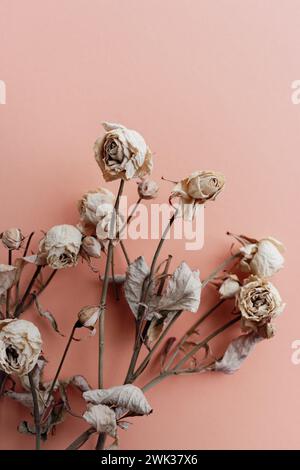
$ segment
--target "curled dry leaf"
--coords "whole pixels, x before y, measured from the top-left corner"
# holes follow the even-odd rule
[[[34,296],[34,301],[38,314],[42,317],[49,321],[54,331],[58,333],[60,336],[64,337],[65,335],[61,333],[58,327],[57,321],[52,313],[48,311],[43,309],[37,297],[38,296]]]
[[[106,389],[91,390],[83,393],[83,398],[88,402],[95,404],[103,404],[111,406],[124,408],[129,411],[137,415],[147,415],[151,413],[152,409],[142,391],[142,390],[135,386],[127,383],[126,385],[118,386]]]
[[[17,270],[16,267],[10,265],[0,264],[0,295],[1,295],[11,288],[15,282],[16,278],[16,274]]]
[[[150,271],[144,257],[140,256],[133,262],[129,266],[127,270],[126,276],[126,280],[124,284],[124,290],[126,299],[133,313],[136,318],[138,317],[138,312],[140,300],[142,295],[142,291],[144,282]]]
[[[63,382],[67,385],[72,385],[79,389],[81,392],[85,392],[91,389],[91,388],[86,379],[81,375],[75,375]]]
[[[263,339],[254,332],[248,334],[242,335],[235,339],[230,343],[221,360],[217,361],[214,366],[212,370],[223,372],[227,374],[231,374],[239,370],[242,364],[254,348],[257,343]]]
[[[115,414],[113,410],[105,405],[99,404],[97,405],[89,406],[88,410],[82,415],[86,422],[95,428],[98,433],[102,432],[107,434],[112,437],[115,438],[117,434],[117,426]]]

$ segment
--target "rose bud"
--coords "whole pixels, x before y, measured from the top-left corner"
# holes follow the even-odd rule
[[[219,292],[221,299],[226,299],[235,297],[238,293],[240,289],[240,283],[238,278],[236,274],[231,274],[224,280],[219,289]]]
[[[284,264],[284,257],[281,255],[284,251],[284,247],[282,243],[272,237],[268,237],[259,241],[256,243],[250,243],[240,248],[240,252],[243,256],[243,257],[240,263],[242,269],[263,278],[270,277],[282,268]]]
[[[104,204],[114,205],[115,197],[113,193],[103,187],[98,189],[89,191],[83,195],[81,199],[78,203],[78,207],[80,215],[81,221],[86,224],[90,224],[95,226],[99,220],[99,216],[97,216],[97,209]]]
[[[155,182],[156,181],[143,179],[138,185],[138,193],[140,198],[148,200],[149,199],[154,199],[157,195],[159,188],[158,184]]]
[[[172,200],[175,196],[180,198],[182,214],[185,220],[192,220],[197,204],[203,204],[209,200],[214,200],[221,191],[225,183],[225,179],[222,174],[214,171],[198,171],[193,173],[187,178],[176,184],[171,193],[170,200]]]
[[[40,245],[38,256],[46,259],[48,265],[54,269],[60,269],[75,266],[78,261],[78,257],[80,249],[82,236],[81,232],[75,227],[71,225],[59,225],[51,228],[46,234]]]
[[[151,173],[153,165],[151,152],[142,136],[134,130],[127,129],[124,125],[104,122],[103,126],[106,131],[105,135],[96,141],[94,146],[95,158],[103,174],[104,180],[109,181],[120,179],[130,180],[137,177],[141,178]]]
[[[96,258],[100,258],[101,254],[101,246],[98,240],[95,238],[91,236],[85,236],[82,242],[81,249],[83,253],[84,254],[88,256],[86,257]]]
[[[82,327],[85,327],[90,329],[93,330],[95,325],[97,322],[99,318],[100,314],[100,310],[98,306],[87,306],[82,308],[78,314],[78,321]]]
[[[0,321],[0,368],[8,374],[15,374],[22,376],[29,373],[35,366],[41,353],[42,341],[40,333],[38,329],[33,323],[26,320],[8,319]]]
[[[24,239],[20,229],[15,228],[11,228],[3,232],[1,235],[2,242],[4,246],[10,250],[15,250],[19,249]]]

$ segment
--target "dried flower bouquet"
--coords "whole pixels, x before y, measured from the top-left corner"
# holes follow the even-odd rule
[[[54,226],[44,234],[36,254],[28,254],[33,233],[25,238],[19,229],[5,230],[0,236],[8,255],[8,264],[0,264],[0,289],[1,309],[0,332],[0,394],[19,402],[28,408],[33,418],[19,424],[18,431],[34,435],[36,449],[41,449],[41,440],[47,439],[54,427],[63,421],[68,413],[75,414],[70,406],[68,396],[72,387],[78,387],[86,404],[86,410],[81,418],[90,426],[66,448],[70,450],[79,449],[93,434],[98,433],[96,449],[116,449],[118,445],[118,428],[128,429],[127,417],[149,415],[152,409],[144,393],[169,376],[219,371],[230,374],[238,370],[257,342],[274,335],[274,319],[283,312],[284,306],[278,291],[268,279],[284,265],[283,244],[271,237],[258,240],[244,236],[234,236],[239,245],[232,254],[205,279],[200,281],[199,271],[193,270],[184,261],[170,275],[171,255],[165,260],[159,260],[161,248],[175,219],[191,220],[197,216],[197,207],[215,199],[224,187],[224,176],[214,171],[197,171],[174,185],[170,195],[170,203],[174,209],[149,266],[142,255],[131,262],[121,235],[124,228],[131,220],[140,201],[154,199],[159,189],[157,183],[148,179],[153,164],[151,151],[140,133],[118,124],[104,123],[105,134],[96,141],[94,148],[96,160],[106,181],[120,180],[119,189],[116,196],[106,188],[100,188],[84,194],[78,204],[80,219],[78,226],[66,225]],[[36,325],[22,318],[30,307],[35,306],[40,316],[48,321],[56,332],[60,333],[54,316],[42,308],[39,298],[60,269],[74,267],[82,257],[91,267],[91,258],[100,258],[105,267],[101,283],[99,306],[83,306],[74,321],[64,352],[53,380],[46,382],[42,375],[47,361],[42,350],[42,338]],[[103,373],[103,356],[105,345],[105,319],[109,283],[122,289],[135,320],[136,331],[131,360],[123,384],[105,389]],[[62,368],[77,329],[86,327],[94,334],[96,326],[99,331],[98,387],[93,389],[82,375],[62,379]],[[119,210],[120,198],[124,190],[125,182],[138,177],[138,199],[134,210],[125,221]],[[201,325],[225,302],[229,302],[232,318],[202,337]],[[241,332],[228,344],[221,357],[215,357],[211,348],[211,340],[238,322]],[[195,322],[179,339],[169,336],[170,329],[184,311],[195,312]],[[197,315],[201,296],[207,285],[217,286],[219,299],[205,314]],[[159,356],[162,370],[141,388],[133,384]],[[118,243],[122,248],[128,267],[125,275],[116,275],[114,271],[113,252]],[[33,275],[24,289],[24,267],[31,264],[34,268]],[[147,351],[140,360],[141,350]],[[14,390],[18,377],[18,391]],[[177,206],[173,205],[174,199],[178,201]]]

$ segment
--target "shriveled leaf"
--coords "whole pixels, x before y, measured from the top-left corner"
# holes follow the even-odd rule
[[[42,381],[42,379],[44,368],[47,362],[45,358],[41,356],[38,360],[36,365],[33,371],[33,382],[37,390],[39,387]],[[31,388],[29,380],[28,375],[25,375],[20,377],[20,381],[24,389],[31,392]]]
[[[96,429],[98,433],[102,432],[106,433],[112,437],[115,438],[117,434],[117,426],[115,414],[113,410],[106,405],[98,404],[99,405],[90,406],[88,410],[83,414],[83,418],[92,426]]]
[[[8,397],[18,402],[23,406],[32,409],[33,407],[33,403],[32,394],[29,392],[16,392],[8,390],[4,392],[4,396]]]
[[[126,275],[126,279],[124,285],[124,290],[126,299],[136,319],[138,315],[138,310],[142,292],[144,282],[146,278],[149,274],[149,268],[143,256],[141,256],[138,258],[129,265]]]
[[[16,280],[16,277],[17,271],[16,267],[10,265],[0,264],[0,296],[13,286]]]
[[[21,258],[27,263],[34,264],[38,266],[44,266],[47,264],[46,259],[39,255],[32,255]]]
[[[163,330],[164,326],[164,319],[158,319],[154,318],[151,322],[147,333],[147,339],[149,343],[153,342],[159,337]]]
[[[158,310],[166,310],[170,311],[175,310],[186,310],[192,312],[196,312],[199,307],[201,291],[201,284],[199,271],[192,271],[186,263],[182,262],[171,277],[168,283],[166,291],[160,299],[158,306]]]
[[[220,360],[215,363],[214,370],[223,372],[227,374],[231,374],[239,370],[242,364],[254,348],[257,343],[263,339],[254,332],[242,335],[235,339],[230,343],[221,360]]]
[[[64,337],[65,335],[62,334],[59,330],[57,322],[54,316],[51,312],[48,311],[43,309],[37,297],[35,295],[34,301],[35,305],[40,316],[48,320],[50,323],[52,327],[59,335]]]
[[[66,381],[64,382],[69,385],[69,384],[74,386],[80,390],[81,392],[85,392],[91,389],[91,388],[86,379],[81,375],[74,375]]]
[[[141,389],[131,384],[125,384],[127,385],[118,386],[106,389],[91,390],[83,393],[83,396],[86,401],[95,404],[105,404],[111,406],[124,408],[129,411],[137,415],[147,415],[151,413],[152,409],[143,393]]]

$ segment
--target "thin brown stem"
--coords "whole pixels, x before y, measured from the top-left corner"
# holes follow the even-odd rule
[[[120,245],[124,255],[127,265],[129,266],[131,262],[128,254],[123,241],[121,239],[120,241]]]
[[[96,432],[95,428],[91,427],[90,427],[74,440],[65,450],[77,450]]]
[[[229,257],[216,268],[202,283],[202,288],[203,288],[212,280],[216,277],[218,273],[224,269],[227,265],[241,256],[240,253],[237,253]]]
[[[6,293],[6,318],[9,318],[10,316],[10,295],[11,289],[8,289]],[[8,265],[11,265],[12,263],[12,250],[9,249],[8,252]]]
[[[103,432],[102,432],[100,433],[99,433],[96,446],[96,450],[103,450],[104,448],[105,443],[107,435]]]
[[[39,297],[42,293],[48,286],[58,271],[59,270],[53,270],[46,281],[41,287],[35,295],[36,296],[31,296],[31,297],[25,306],[23,311],[26,311],[33,303],[35,299],[35,298]]]
[[[21,314],[22,313],[24,308],[25,302],[37,278],[41,271],[42,267],[43,266],[37,266],[35,271],[32,277],[24,294],[21,300],[16,307],[14,315],[15,318],[18,318]]]
[[[28,375],[29,380],[30,384],[33,401],[33,409],[35,428],[36,444],[35,449],[40,451],[41,437],[40,414],[39,408],[38,397],[34,382],[33,376],[33,372],[31,371]]]

